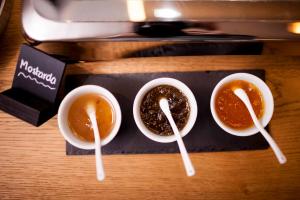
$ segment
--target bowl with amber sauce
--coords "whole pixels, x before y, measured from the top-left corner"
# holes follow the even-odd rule
[[[246,93],[250,100],[252,106],[258,119],[264,127],[269,123],[272,117],[274,109],[274,103],[273,96],[269,88],[264,81],[257,77],[251,74],[245,73],[236,73],[228,76],[222,79],[215,87],[212,93],[211,97],[210,106],[213,117],[217,124],[225,131],[231,134],[238,136],[249,136],[255,134],[259,131],[254,125],[249,112],[244,104],[234,93],[234,89],[239,88],[243,89]]]
[[[101,141],[101,145],[103,146],[109,143],[116,136],[121,124],[121,118],[122,118],[120,106],[117,100],[111,92],[104,88],[99,86],[93,85],[87,85],[76,88],[67,94],[61,103],[58,112],[58,123],[59,129],[64,138],[72,145],[82,149],[90,150],[95,148],[94,141],[94,136],[91,122],[86,111],[88,103],[92,103],[94,105],[96,117],[100,134]]]

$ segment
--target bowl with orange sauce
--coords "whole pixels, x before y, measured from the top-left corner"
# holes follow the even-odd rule
[[[58,125],[61,133],[66,140],[72,145],[82,149],[90,150],[95,148],[94,143],[94,136],[92,127],[91,122],[86,111],[86,109],[88,102],[93,104],[95,108],[97,121],[100,134],[101,142],[101,146],[108,144],[116,135],[120,127],[121,121],[121,111],[120,106],[117,100],[111,92],[104,88],[99,86],[93,85],[86,85],[77,88],[68,93],[63,100],[60,105],[58,112]]]
[[[273,96],[269,88],[264,81],[255,76],[251,74],[245,73],[236,73],[228,76],[222,79],[215,87],[211,96],[210,106],[213,117],[217,124],[225,131],[231,134],[238,136],[249,136],[255,134],[259,131],[254,125],[249,112],[244,104],[233,92],[234,89],[239,88],[243,89],[247,94],[249,98],[256,115],[264,127],[269,123],[272,117],[274,109],[274,103]]]

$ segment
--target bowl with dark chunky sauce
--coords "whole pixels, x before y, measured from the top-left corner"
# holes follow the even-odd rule
[[[166,117],[160,108],[159,103],[160,98],[166,98],[168,101],[170,110],[173,118],[183,138],[191,129],[196,121],[197,113],[197,104],[194,96],[190,89],[183,83],[175,79],[171,78],[159,78],[149,82],[142,87],[136,96],[134,103],[133,110],[134,118],[137,125],[141,132],[147,137],[155,141],[164,143],[171,142],[176,140],[170,125]]]
[[[239,136],[247,136],[252,135],[258,132],[258,130],[254,125],[252,119],[248,110],[242,101],[234,94],[233,90],[237,88],[243,89],[246,93],[257,117],[261,122],[263,126],[267,125],[271,119],[273,113],[274,107],[274,102],[272,94],[270,90],[266,84],[262,80],[255,76],[251,74],[245,73],[236,73],[226,77],[219,82],[216,86],[212,94],[211,99],[210,106],[213,117],[217,123],[222,129],[231,134]]]

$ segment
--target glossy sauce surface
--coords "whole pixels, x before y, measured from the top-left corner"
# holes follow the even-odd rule
[[[94,138],[93,129],[89,118],[86,111],[86,107],[88,103],[93,103],[96,109],[96,116],[99,132],[100,130],[100,138],[103,139],[110,133],[113,127],[114,123],[114,111],[112,106],[110,102],[104,98],[97,94],[86,94],[77,98],[72,104],[69,110],[68,117],[68,122],[70,128],[77,137],[85,141],[93,142]]]
[[[143,122],[147,128],[156,134],[164,136],[172,135],[173,133],[172,129],[166,117],[163,112],[160,108],[159,103],[160,98],[166,98],[168,101],[170,110],[173,118],[179,130],[182,130],[185,126],[189,118],[190,108],[187,97],[179,90],[173,86],[165,85],[160,85],[150,90],[143,98],[140,109],[141,117]]]
[[[257,87],[251,83],[241,80],[236,80],[222,86],[217,93],[215,101],[215,109],[220,120],[226,125],[232,128],[237,129],[245,129],[253,126],[253,122],[251,118],[250,114],[247,109],[243,102],[234,94],[233,90],[236,88],[240,88],[246,91],[256,115],[259,119],[263,116],[264,110],[264,102],[263,97],[261,93]]]

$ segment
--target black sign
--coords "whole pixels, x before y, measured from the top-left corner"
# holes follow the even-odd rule
[[[36,126],[40,125],[52,117],[57,113],[58,103],[58,95],[60,92],[60,87],[66,65],[67,64],[41,51],[27,45],[22,45],[19,58],[16,67],[12,88],[1,93],[0,94],[0,109]]]
[[[56,101],[58,91],[64,71],[65,67],[65,63],[40,51],[36,49],[26,45],[22,45],[20,54],[16,68],[15,74],[12,87],[20,89],[27,91],[36,96],[46,100],[52,103]]]

